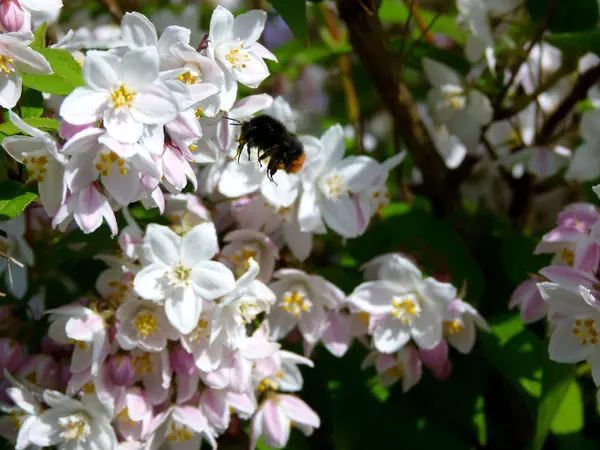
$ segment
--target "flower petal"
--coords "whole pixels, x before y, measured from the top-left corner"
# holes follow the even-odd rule
[[[216,45],[217,43],[226,42],[233,38],[234,15],[228,10],[219,5],[213,12],[210,23],[209,38]]]
[[[168,266],[173,266],[179,261],[179,250],[181,243],[181,238],[168,227],[156,224],[149,224],[146,229],[143,247],[145,259],[149,262],[154,263],[159,263]]]
[[[196,226],[189,231],[183,236],[180,248],[180,253],[181,260],[186,267],[193,267],[200,262],[209,260],[219,251],[218,246],[216,230],[213,222],[208,222]]]
[[[196,264],[193,268],[190,277],[193,289],[196,295],[206,300],[212,300],[226,294],[235,288],[235,280],[232,271],[221,263],[213,261],[203,261]]]
[[[158,41],[156,29],[147,17],[139,13],[135,12],[131,13],[127,11],[121,22],[121,30],[123,39],[128,46],[133,48],[150,47],[156,47]]]
[[[189,287],[179,287],[173,290],[172,295],[165,301],[165,312],[171,324],[182,334],[189,334],[196,326],[202,310],[202,299],[196,297],[193,288]]]
[[[98,121],[102,116],[108,105],[108,96],[106,92],[101,92],[93,90],[87,87],[79,87],[69,94],[62,103],[60,109],[60,114],[63,119],[74,125],[83,125]]]
[[[238,38],[243,41],[250,43],[257,41],[264,29],[267,17],[267,13],[262,10],[251,10],[243,14],[238,15],[235,19],[233,25],[233,37],[234,39]]]
[[[99,91],[109,91],[118,85],[119,79],[118,75],[116,71],[120,63],[119,59],[116,55],[103,51],[96,51],[92,50],[87,52],[83,67],[83,74],[85,82],[92,90]]]

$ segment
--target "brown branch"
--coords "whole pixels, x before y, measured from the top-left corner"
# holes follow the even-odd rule
[[[559,123],[565,118],[578,102],[585,99],[590,88],[600,80],[600,64],[589,69],[580,76],[577,82],[571,91],[559,106],[550,116],[543,125],[536,138],[537,144],[544,144],[552,141],[554,132]]]
[[[459,203],[458,186],[450,180],[448,169],[423,125],[416,105],[406,85],[400,79],[400,63],[389,49],[381,23],[376,12],[382,0],[338,0],[338,8],[341,19],[345,22],[348,28],[350,41],[363,66],[370,74],[383,101],[393,117],[395,127],[402,138],[416,165],[422,173],[425,188],[436,212],[442,215],[456,208]]]
[[[124,15],[124,14],[119,7],[116,2],[116,0],[101,0],[101,1],[104,5],[110,14],[116,21],[120,23]]]

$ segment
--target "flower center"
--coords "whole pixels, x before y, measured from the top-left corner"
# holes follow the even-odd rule
[[[182,82],[187,85],[192,85],[197,83],[198,76],[194,75],[189,71],[178,76],[178,79]]]
[[[65,441],[70,441],[85,442],[91,431],[88,417],[83,413],[79,413],[60,418],[58,422],[63,431],[59,432],[59,437]]]
[[[368,327],[369,326],[370,314],[365,312],[358,312],[357,315],[357,317],[361,323],[362,324],[366,327]]]
[[[38,182],[43,182],[44,178],[47,171],[47,165],[49,161],[48,157],[44,155],[40,156],[33,156],[30,158],[26,157],[22,159],[23,164],[25,164],[27,169],[28,177],[27,182],[37,181]]]
[[[399,378],[403,377],[404,373],[403,366],[399,364],[386,369],[384,373],[390,376],[395,378]]]
[[[442,106],[448,108],[455,110],[464,108],[466,101],[463,90],[461,87],[453,85],[446,85],[442,87],[442,91],[444,94],[444,101]]]
[[[108,289],[110,287],[110,292],[106,294],[106,300],[112,304],[110,305],[116,309],[128,298],[132,291],[133,287],[133,281],[134,277],[132,273],[127,273],[123,275],[122,280],[112,280],[107,282]]]
[[[411,324],[414,319],[420,315],[421,309],[414,294],[408,294],[401,298],[393,301],[391,315],[401,321],[407,325]]]
[[[113,108],[117,109],[125,106],[130,109],[133,105],[133,101],[137,93],[136,91],[131,91],[122,83],[119,87],[111,92],[111,97],[113,104]]]
[[[190,431],[186,425],[180,425],[172,421],[169,433],[167,436],[167,439],[172,442],[176,442],[178,443],[185,442],[191,439],[192,435],[191,431]]]
[[[571,267],[574,265],[575,259],[575,253],[572,249],[568,248],[564,248],[561,253],[561,258],[567,265]]]
[[[14,71],[12,64],[14,61],[13,59],[8,57],[4,55],[0,55],[0,72],[4,72],[7,75]]]
[[[260,250],[256,244],[247,244],[231,255],[231,260],[236,266],[235,272],[238,277],[242,275],[248,270],[249,266],[249,261],[251,258],[257,261],[260,257]]]
[[[448,335],[453,335],[461,333],[463,331],[464,327],[461,321],[457,319],[456,320],[450,321],[444,321],[444,327]]]
[[[157,331],[157,325],[158,321],[156,317],[151,310],[147,309],[141,309],[137,314],[135,318],[135,322],[134,327],[138,330],[138,334],[143,337],[153,334]]]
[[[574,326],[572,331],[574,335],[580,339],[580,343],[584,346],[590,344],[598,344],[598,333],[595,327],[595,320],[583,320],[577,319]]]
[[[210,335],[208,330],[209,326],[209,322],[201,317],[198,321],[196,326],[190,334],[188,339],[193,342],[196,342],[202,339],[207,340],[209,339]]]
[[[340,198],[345,195],[349,192],[339,174],[334,174],[325,178],[323,182],[323,192],[327,198],[335,200]]]
[[[128,408],[129,407],[124,407],[121,411],[117,416],[118,420],[122,423],[127,424],[131,426],[135,425],[135,422],[129,417]]]
[[[248,54],[244,49],[244,44],[245,43],[241,42],[234,45],[229,48],[229,52],[225,56],[225,60],[230,64],[232,69],[244,69],[247,67],[246,65],[250,58]]]
[[[87,342],[82,341],[74,339],[69,339],[69,342],[76,346],[81,350],[85,350],[89,347],[88,346]]]
[[[23,422],[26,415],[24,411],[14,409],[10,411],[9,416],[9,420],[13,426],[15,431],[18,431],[21,427]]]
[[[372,194],[372,204],[375,206],[376,214],[381,215],[382,211],[390,204],[390,195],[388,191],[387,186],[384,185],[381,187]]]
[[[152,364],[151,359],[149,353],[143,353],[143,354],[136,356],[134,360],[134,365],[136,372],[140,375],[146,375],[152,372]]]
[[[198,119],[202,117],[204,117],[204,113],[203,108],[199,107],[197,107],[195,111],[195,114]]]
[[[270,390],[276,390],[280,387],[278,382],[268,378],[264,378],[260,383],[258,387],[259,391],[264,393]]]
[[[239,305],[238,308],[241,318],[241,324],[244,325],[251,323],[262,310],[256,302],[246,302]]]
[[[103,176],[107,176],[112,170],[113,164],[117,164],[120,175],[125,175],[127,172],[126,165],[126,161],[118,156],[117,154],[111,151],[106,152],[102,152],[98,153],[96,160],[95,167],[98,172]]]
[[[290,314],[296,318],[300,316],[302,312],[308,312],[312,307],[312,302],[308,299],[306,293],[302,290],[296,289],[285,293],[284,298],[283,309]]]
[[[172,270],[170,274],[171,281],[170,284],[173,286],[179,285],[186,286],[190,285],[188,279],[191,273],[191,268],[187,268],[179,261],[176,266]]]

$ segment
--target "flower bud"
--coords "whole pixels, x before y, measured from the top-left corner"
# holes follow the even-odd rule
[[[179,346],[170,353],[170,360],[171,366],[174,372],[179,376],[190,376],[196,373],[197,369],[195,363],[193,355],[189,353],[183,348]]]
[[[66,359],[60,362],[57,379],[58,384],[57,388],[62,391],[65,391],[68,384],[71,378],[72,374],[70,368],[70,360]]]
[[[18,0],[0,0],[0,23],[7,32],[17,32],[23,27],[24,21],[24,12],[20,5]]]
[[[10,373],[14,373],[24,363],[24,352],[22,344],[9,338],[0,338],[0,378],[3,377],[5,368]]]
[[[50,336],[46,335],[42,339],[40,348],[42,353],[51,355],[55,356],[60,355],[70,354],[73,349],[73,344],[68,344],[60,343],[54,340]]]
[[[426,349],[420,348],[419,351],[420,357],[422,361],[429,369],[433,371],[436,369],[442,368],[444,366],[448,363],[448,345],[446,340],[442,339],[439,344],[435,347],[431,349]]]
[[[18,372],[19,378],[29,381],[43,388],[50,389],[55,389],[57,385],[59,368],[57,363],[51,356],[44,354],[35,354],[30,356],[26,362],[21,367]]]
[[[129,386],[133,384],[136,374],[134,363],[132,357],[128,354],[117,354],[108,359],[108,369],[109,375],[114,383],[119,386]]]

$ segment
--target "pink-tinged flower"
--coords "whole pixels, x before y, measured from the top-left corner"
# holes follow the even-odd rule
[[[22,72],[33,75],[43,75],[52,73],[52,69],[50,65],[43,55],[31,49],[29,45],[33,41],[34,35],[29,31],[24,31],[20,32],[11,32],[0,34],[0,56],[2,62],[0,66],[0,106],[7,109],[13,108],[17,103],[21,96],[22,90],[22,78],[19,72]]]
[[[277,295],[277,301],[271,309],[267,319],[271,332],[271,338],[275,340],[283,339],[297,324],[306,342],[315,343],[322,335],[326,321],[326,308],[336,310],[344,298],[344,293],[337,287],[320,276],[309,275],[299,270],[291,269],[283,269],[276,272],[274,276],[277,280],[268,286]]]
[[[305,232],[301,231],[298,219],[298,202],[294,202],[291,206],[285,207],[279,207],[271,205],[265,197],[261,195],[256,195],[249,200],[245,199],[240,200],[234,205],[233,212],[241,228],[259,230],[270,236],[273,241],[281,246],[285,244],[292,252],[296,258],[302,261],[308,258],[312,249],[313,234],[309,232]]]
[[[72,192],[67,194],[65,201],[58,210],[52,221],[52,225],[55,229],[58,226],[61,231],[65,230],[73,218],[82,231],[87,234],[92,233],[102,225],[103,218],[107,223],[113,236],[117,236],[118,228],[116,218],[112,209],[107,199],[100,191],[95,182],[77,192]]]
[[[0,2],[0,23],[6,32],[16,32],[21,30],[25,22],[25,14],[18,0],[4,0]]]
[[[144,351],[152,352],[163,350],[167,344],[167,340],[176,340],[179,336],[179,334],[169,321],[165,313],[163,305],[151,302],[141,300],[131,299],[120,306],[115,315],[119,321],[119,326],[116,338],[122,348],[126,350],[130,350],[136,347]]]
[[[252,322],[262,312],[268,312],[271,306],[275,301],[275,295],[267,286],[257,279],[260,267],[252,257],[248,262],[248,270],[236,280],[235,288],[229,293],[222,297],[213,309],[211,333],[211,343],[221,334],[230,349],[236,349],[243,345],[247,335],[246,325]]]
[[[178,234],[183,234],[199,224],[211,221],[211,213],[204,205],[199,197],[193,194],[168,194],[164,197],[166,202],[164,214],[171,224],[171,228]]]
[[[71,139],[74,136],[85,129],[92,128],[96,126],[96,122],[92,122],[87,124],[79,125],[75,125],[71,124],[64,120],[61,120],[59,127],[59,135],[62,139],[67,140]]]
[[[114,423],[117,431],[126,441],[140,440],[147,434],[153,415],[152,407],[146,399],[144,391],[136,385],[127,390],[123,403],[117,412]]]
[[[212,327],[212,311],[215,307],[211,304],[207,304],[207,308],[204,308],[196,325],[191,332],[185,335],[181,335],[180,340],[181,344],[186,351],[194,356],[195,363],[199,370],[206,372],[210,372],[216,370],[221,364],[222,358],[226,350],[225,343],[225,334],[219,336],[211,341]]]
[[[163,349],[162,351],[149,353],[134,349],[131,353],[137,375],[137,379],[141,381],[144,387],[146,398],[151,405],[159,405],[166,401],[168,397],[172,379],[172,372],[169,353],[167,349]]]
[[[93,310],[77,304],[73,304],[46,311],[51,315],[49,319],[51,323],[48,333],[51,338],[60,343],[75,343],[71,364],[72,372],[80,372],[91,367],[92,376],[96,374],[107,353],[107,339],[106,326],[102,317]]]
[[[15,377],[26,385],[35,388],[41,387],[43,388],[52,389],[57,387],[59,367],[56,361],[51,356],[44,354],[35,354],[28,357],[26,361],[21,366],[15,375]]]
[[[155,416],[151,422],[148,433],[150,436],[147,442],[149,448],[159,448],[164,443],[170,448],[187,448],[192,449],[201,448],[203,440],[207,441],[214,450],[217,446],[217,444],[210,426],[206,417],[200,409],[192,406],[184,405],[176,405],[170,407],[165,411]]]
[[[472,349],[475,343],[476,335],[476,329],[480,328],[489,332],[491,331],[489,326],[485,320],[474,307],[460,299],[456,298],[451,301],[444,316],[444,334],[450,344],[462,353],[469,353]]]
[[[442,320],[450,301],[456,297],[457,289],[448,283],[441,283],[431,277],[423,279],[422,273],[411,261],[399,255],[395,255],[393,264],[382,265],[379,270],[380,280],[364,283],[358,286],[346,301],[360,310],[379,317],[372,317],[370,325],[372,329],[373,339],[376,348],[383,353],[393,353],[402,348],[412,337],[420,347],[430,349],[437,346],[442,337]]]
[[[342,357],[347,351],[352,341],[352,336],[350,328],[350,315],[339,311],[328,311],[324,327],[324,331],[320,339],[327,350],[335,356]],[[312,351],[314,347],[305,342],[304,354],[308,356]]]
[[[6,393],[9,398],[15,405],[11,407],[2,406],[2,411],[7,414],[0,418],[0,435],[4,437],[15,445],[15,450],[24,450],[32,445],[29,435],[32,426],[35,422],[37,418],[42,412],[42,407],[35,393],[31,391],[12,377],[9,378],[11,386],[6,389]]]
[[[364,369],[374,364],[379,375],[378,378],[381,385],[387,387],[392,385],[401,379],[403,392],[407,392],[420,381],[422,374],[422,363],[419,357],[419,352],[415,346],[408,344],[394,354],[384,354],[374,351],[369,354],[363,362],[361,368]]]
[[[25,239],[25,214],[21,214],[15,218],[5,222],[0,222],[0,228],[4,233],[0,237],[0,251],[6,256],[0,257],[0,274],[4,273],[4,281],[5,285],[14,296],[19,299],[23,298],[27,292],[28,288],[28,266],[32,266],[35,260],[33,251]]]
[[[147,150],[139,144],[125,144],[118,142],[102,129],[94,128],[88,128],[77,134],[66,143],[63,149],[63,153],[71,156],[66,168],[66,179],[71,192],[77,192],[92,183],[100,176],[102,184],[113,198],[120,204],[125,206],[134,201],[146,196],[147,192],[141,182],[141,177],[144,175],[159,179],[162,174],[157,168]]]
[[[302,137],[306,154],[306,161],[300,175],[302,182],[302,190],[298,212],[298,218],[301,230],[305,232],[321,233],[325,232],[324,223],[343,237],[351,238],[357,237],[364,228],[363,218],[358,206],[352,198],[351,193],[358,194],[373,185],[380,173],[379,163],[366,156],[354,156],[343,158],[345,150],[343,128],[338,124],[328,129],[319,140],[311,136]]]
[[[290,430],[292,425],[308,436],[312,433],[314,429],[320,427],[320,420],[317,414],[305,403],[297,397],[292,395],[271,393],[262,403],[252,419],[251,426],[251,441],[250,446],[251,450],[255,449],[259,438],[262,437],[266,444],[273,448],[284,448],[289,440]]]
[[[303,386],[303,377],[297,365],[305,365],[309,367],[314,367],[313,362],[309,359],[285,350],[278,350],[268,357],[260,359],[256,361],[252,376],[255,384],[260,392],[265,392],[270,389],[285,392],[297,392],[301,390]]]
[[[228,390],[218,390],[209,388],[205,388],[202,392],[200,399],[200,408],[207,418],[210,425],[216,430],[221,433],[225,432],[230,425],[231,417],[231,413],[234,412],[242,419],[248,419],[255,411],[257,406],[255,397],[250,393],[239,393]]]
[[[195,158],[188,148],[180,148],[171,143],[164,144],[164,151],[162,155],[162,167],[163,177],[162,184],[172,193],[179,193],[186,187],[188,179],[191,183],[196,191],[197,187],[197,180],[196,175],[190,163],[194,161]]]
[[[447,379],[451,373],[451,363],[449,359],[449,348],[446,340],[442,339],[438,345],[432,349],[419,349],[419,355],[422,362],[425,366],[429,368],[432,373],[437,379],[442,381]]]
[[[62,449],[104,448],[108,449],[117,448],[117,439],[106,411],[98,401],[94,394],[84,395],[79,402],[56,391],[45,390],[43,395],[45,403],[50,407],[41,414],[32,425],[29,434],[30,441],[34,444],[45,447],[56,445]]]
[[[112,266],[100,273],[95,285],[96,289],[103,299],[113,302],[117,305],[122,304],[131,299],[136,297],[133,288],[133,282],[135,274],[132,270],[139,270],[132,264],[113,256],[98,255],[96,259],[100,259]]]
[[[533,276],[519,285],[512,294],[508,307],[512,309],[519,306],[520,314],[523,323],[527,324],[535,322],[545,317],[547,313],[547,306],[542,297],[537,286],[538,283],[543,281],[543,277]]]
[[[0,374],[4,374],[5,370],[9,373],[14,373],[23,363],[25,359],[24,349],[22,344],[12,339],[4,337],[6,338],[0,338]]]
[[[260,267],[260,271],[257,277],[260,281],[267,282],[271,280],[274,271],[276,260],[279,260],[279,250],[270,239],[267,235],[257,231],[246,229],[232,231],[223,238],[226,243],[221,252],[221,256],[227,259],[232,269],[237,276],[240,276],[249,269],[249,260],[254,259]]]
[[[549,348],[550,359],[557,362],[566,363],[575,363],[587,360],[591,367],[592,376],[596,385],[600,384],[600,354],[598,350],[600,326],[600,304],[590,289],[582,285],[577,287],[571,286],[566,286],[553,282],[544,282],[538,284],[542,296],[548,304],[549,315],[553,317]]]
[[[63,119],[74,125],[81,125],[102,119],[109,135],[120,142],[135,143],[141,138],[145,125],[163,125],[174,119],[178,112],[177,104],[168,88],[159,78],[159,57],[156,49],[144,48],[129,51],[120,57],[114,52],[89,51],[86,56],[82,73],[87,86],[77,88],[65,99],[60,108],[60,114]]]
[[[132,385],[136,377],[136,373],[133,358],[128,354],[119,353],[110,357],[106,362],[108,373],[113,383],[119,386],[128,386]]]
[[[221,101],[220,110],[227,111],[232,107],[237,96],[237,81],[249,87],[256,88],[269,75],[269,71],[262,58],[277,61],[275,56],[261,44],[257,42],[264,28],[267,15],[265,11],[259,10],[251,10],[234,18],[230,11],[220,6],[212,12],[208,42],[208,55],[218,63],[225,75],[225,85],[221,92]]]
[[[225,265],[210,260],[218,251],[218,241],[213,223],[205,223],[196,226],[181,238],[167,227],[154,224],[148,225],[144,241],[144,259],[148,264],[135,276],[134,285],[137,294],[144,299],[164,303],[165,312],[172,325],[182,334],[188,334],[196,327],[205,302],[213,300],[233,290],[235,282],[232,272]]]

